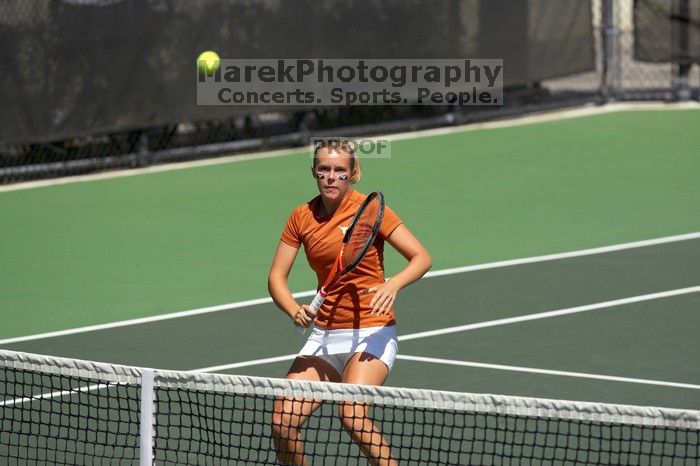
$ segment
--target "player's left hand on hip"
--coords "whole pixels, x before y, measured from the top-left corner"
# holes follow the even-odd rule
[[[367,289],[365,294],[370,293],[375,293],[370,304],[372,308],[371,315],[384,315],[389,313],[396,298],[398,290],[395,289],[389,281],[388,281],[383,284]]]

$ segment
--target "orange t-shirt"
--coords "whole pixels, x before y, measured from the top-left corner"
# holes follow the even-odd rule
[[[395,321],[393,307],[387,315],[372,317],[370,303],[374,294],[359,294],[364,290],[384,283],[384,272],[383,253],[385,239],[403,222],[390,208],[385,207],[383,219],[376,239],[360,263],[330,289],[316,320],[316,325],[325,329],[346,329],[393,325]],[[324,283],[340,250],[345,229],[349,226],[354,215],[366,196],[352,189],[336,211],[331,217],[321,218],[319,214],[322,203],[320,195],[308,202],[297,207],[290,215],[282,233],[281,240],[292,247],[299,248],[303,243],[306,256],[310,266],[316,273],[318,280],[317,290]]]

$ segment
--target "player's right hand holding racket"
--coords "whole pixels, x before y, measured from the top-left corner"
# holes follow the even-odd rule
[[[312,325],[314,321],[317,314],[318,310],[315,311],[311,309],[310,304],[303,304],[299,309],[294,319],[295,330],[302,335],[305,331],[305,329]]]
[[[341,278],[352,270],[363,258],[376,238],[383,218],[384,210],[384,199],[381,192],[370,193],[359,208],[344,236],[340,251],[324,284],[319,290],[310,305],[303,305],[295,317],[295,328],[298,334],[305,334],[305,328],[311,325],[315,319],[328,293]]]

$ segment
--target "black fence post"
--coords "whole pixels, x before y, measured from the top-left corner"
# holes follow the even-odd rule
[[[689,0],[678,0],[678,12],[672,16],[672,24],[673,38],[672,49],[678,49],[675,58],[676,63],[674,67],[673,83],[675,100],[684,101],[690,100],[691,94],[688,77],[691,64],[689,60]]]
[[[602,9],[601,14],[602,22],[601,26],[602,44],[602,60],[601,93],[603,98],[603,102],[609,102],[616,99],[617,89],[617,82],[619,75],[619,62],[617,42],[619,31],[616,25],[614,14],[614,0],[603,0],[601,4]]]
[[[136,156],[135,167],[145,167],[151,165],[152,159],[152,155],[149,149],[149,139],[148,134],[146,130],[140,132],[136,144]]]

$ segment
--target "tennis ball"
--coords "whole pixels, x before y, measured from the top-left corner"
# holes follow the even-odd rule
[[[205,73],[210,74],[216,71],[220,66],[220,57],[216,52],[212,51],[204,51],[198,56],[197,60],[197,64],[200,70]]]

